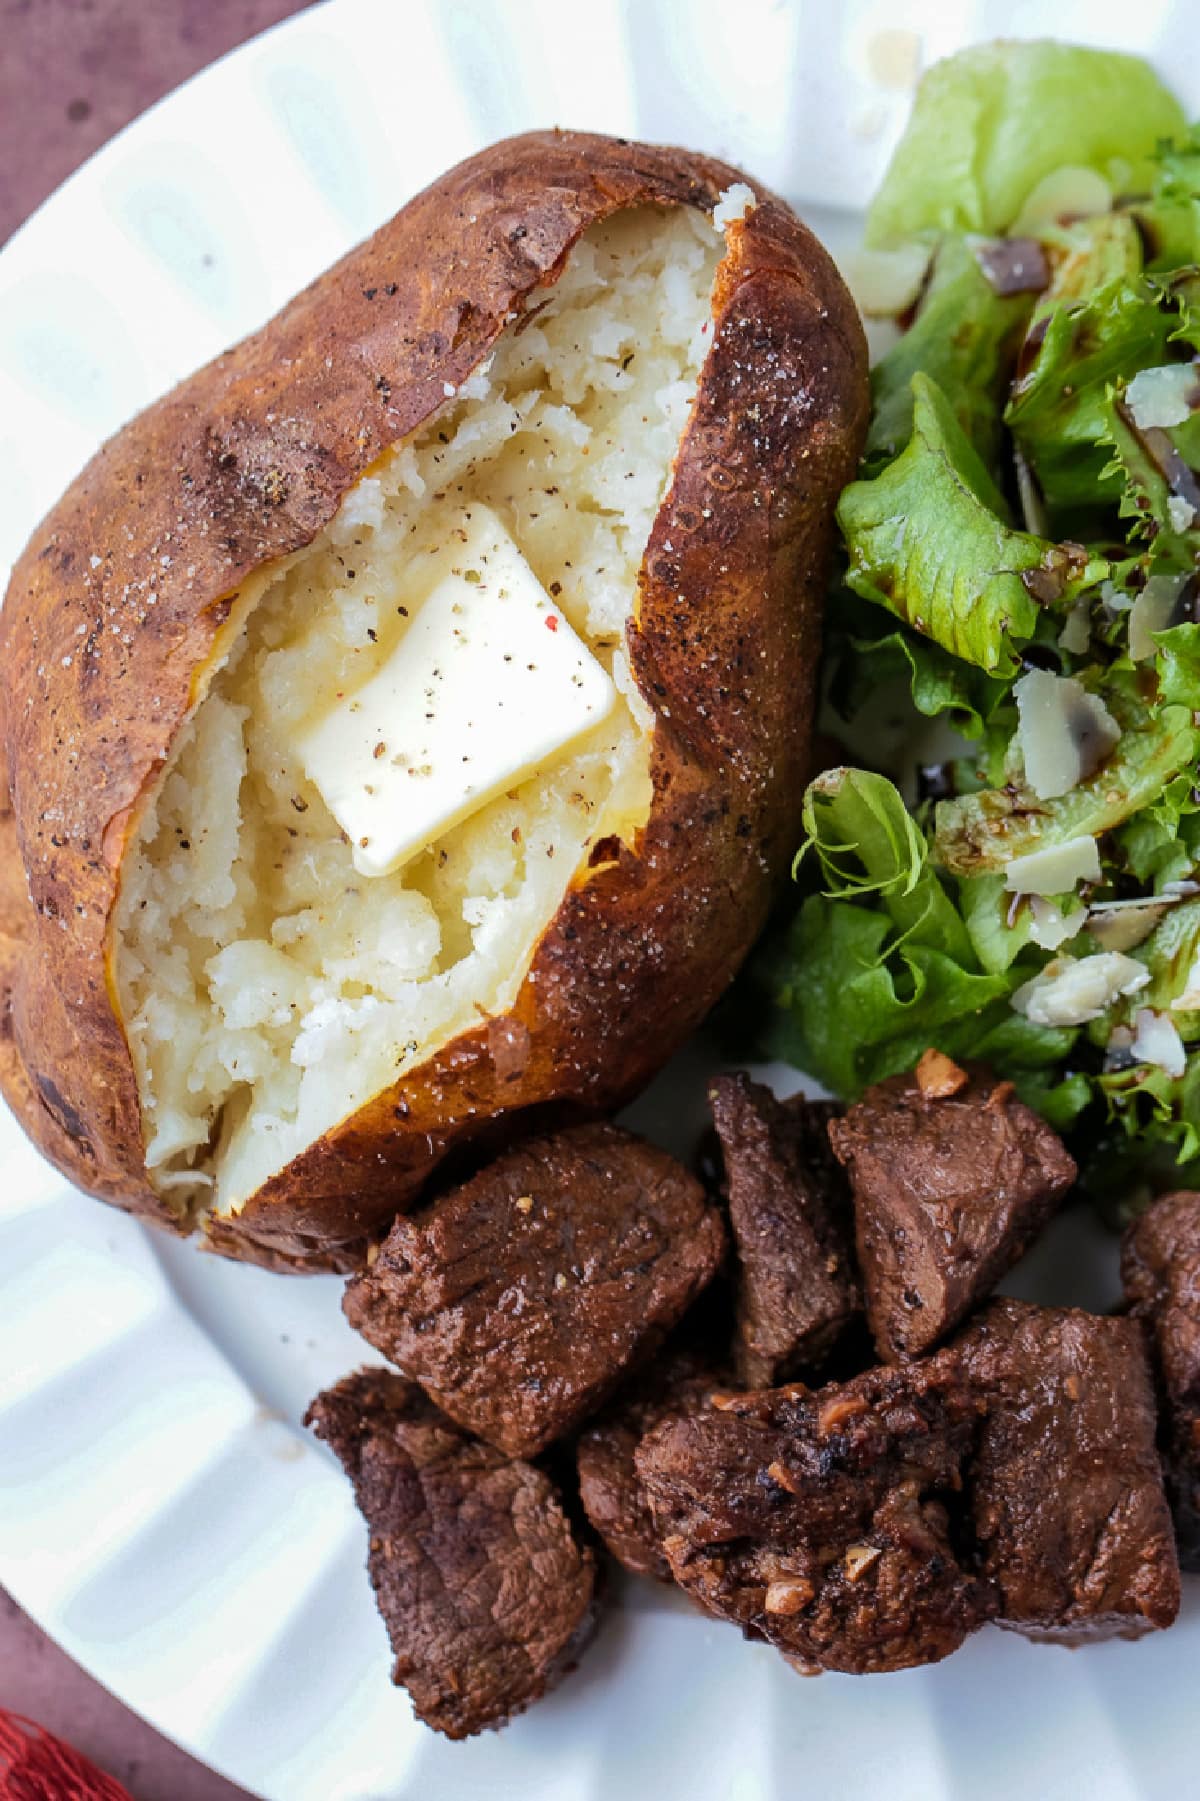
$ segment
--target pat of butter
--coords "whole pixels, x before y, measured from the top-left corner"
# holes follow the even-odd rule
[[[307,774],[351,841],[355,866],[363,875],[385,876],[501,792],[535,775],[601,721],[616,704],[615,686],[540,583],[494,512],[475,504],[462,514],[446,548],[413,563],[411,592],[404,597],[411,619],[395,647],[365,683],[303,729],[294,742]]]

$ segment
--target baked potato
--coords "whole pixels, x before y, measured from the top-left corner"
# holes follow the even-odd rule
[[[202,1229],[214,1250],[283,1268],[349,1268],[446,1155],[566,1115],[609,1111],[645,1084],[721,993],[756,935],[798,837],[833,501],[856,467],[867,410],[866,352],[857,314],[828,256],[786,205],[705,156],[574,133],[545,131],[500,143],[447,173],[262,328],[144,412],[104,446],[41,525],[16,566],[0,622],[3,718],[13,804],[3,820],[1,1084],[26,1130],[64,1173],[89,1192],[175,1231]]]

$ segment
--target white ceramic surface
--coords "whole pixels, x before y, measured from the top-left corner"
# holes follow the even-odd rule
[[[307,1398],[360,1360],[361,1346],[342,1323],[336,1279],[282,1280],[160,1240],[72,1191],[36,1157],[0,1109],[0,1582],[95,1675],[161,1729],[268,1801],[594,1801],[616,1795],[670,1801],[774,1801],[799,1795],[847,1801],[999,1801],[1022,1789],[1044,1801],[1131,1801],[1196,1793],[1193,1676],[1200,1653],[1200,1609],[1190,1588],[1179,1628],[1136,1647],[1111,1645],[1070,1655],[985,1631],[942,1667],[896,1677],[800,1682],[782,1662],[646,1584],[624,1583],[577,1675],[504,1734],[454,1748],[414,1724],[405,1698],[389,1686],[387,1648],[363,1572],[364,1534],[339,1471],[298,1427]],[[791,197],[836,246],[846,243],[907,111],[910,69],[970,38],[1044,32],[1147,50],[1199,111],[1198,0],[974,5],[965,0],[735,0],[334,0],[251,43],[154,108],[66,184],[0,254],[0,577],[42,513],[105,436],[172,381],[248,330],[442,168],[496,136],[556,122],[688,143],[732,158]],[[1112,1246],[1085,1216],[1061,1220],[1022,1272],[1022,1287],[1097,1305],[1113,1298]],[[695,1046],[637,1107],[650,1134],[683,1146],[697,1123],[707,1053]]]

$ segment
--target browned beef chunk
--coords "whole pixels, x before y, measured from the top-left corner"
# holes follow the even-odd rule
[[[312,1402],[306,1421],[334,1450],[351,1478],[370,1536],[368,1568],[395,1656],[393,1679],[408,1690],[419,1718],[454,1740],[500,1726],[541,1696],[571,1667],[592,1626],[595,1578],[593,1555],[577,1543],[557,1495],[545,1474],[470,1438],[439,1414],[417,1386],[385,1371],[365,1371],[347,1378]]]
[[[811,1394],[799,1384],[734,1399],[693,1417],[669,1419],[642,1439],[635,1458],[673,1576],[706,1610],[740,1624],[748,1636],[765,1638],[803,1667],[860,1673],[889,1671],[940,1660],[989,1615],[990,1593],[962,1561],[971,1549],[959,1539],[961,1472],[980,1426],[976,1400],[963,1382],[952,1352],[900,1369],[881,1368]]]
[[[869,1320],[880,1355],[891,1362],[925,1353],[966,1316],[1025,1251],[1075,1180],[1075,1165],[1053,1130],[1016,1098],[1011,1085],[980,1069],[967,1073],[936,1052],[926,1054],[914,1075],[893,1077],[877,1085],[828,1129],[833,1148],[849,1172],[854,1192],[858,1252]]]
[[[668,1351],[624,1389],[578,1438],[577,1461],[581,1501],[590,1521],[616,1559],[631,1572],[670,1581],[671,1571],[661,1547],[646,1493],[635,1467],[635,1452],[643,1436],[666,1417],[689,1417],[706,1409],[713,1394],[728,1392],[729,1383],[706,1354],[685,1342]]]
[[[370,1269],[348,1285],[344,1305],[350,1323],[429,1393],[447,1415],[513,1455],[532,1455],[596,1410],[634,1364],[649,1354],[713,1276],[724,1252],[724,1226],[698,1181],[666,1153],[608,1124],[587,1124],[518,1146],[418,1217],[398,1219]]]
[[[1167,1485],[1173,1508],[1181,1563],[1187,1570],[1200,1570],[1200,1193],[1185,1191],[1161,1197],[1126,1233],[1122,1253],[1122,1275],[1133,1310],[1152,1330],[1165,1412],[1161,1437],[1167,1460]]]
[[[1115,1635],[1130,1638],[1172,1623],[1180,1603],[1179,1573],[1155,1440],[1154,1400],[1141,1328],[1134,1319],[1093,1316],[1075,1309],[1047,1309],[1008,1299],[993,1301],[952,1347],[986,1408],[986,1421],[970,1478],[983,1573],[997,1586],[1001,1623],[1033,1637],[1073,1643]]]
[[[769,1090],[741,1074],[717,1078],[708,1088],[713,1116],[723,1155],[731,1225],[738,1259],[736,1360],[739,1378],[748,1387],[765,1387],[820,1365],[862,1307],[853,1260],[853,1218],[847,1181],[830,1148],[826,1127],[838,1110],[831,1104],[798,1099],[780,1104]]]

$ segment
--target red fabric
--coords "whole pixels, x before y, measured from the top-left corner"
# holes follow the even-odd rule
[[[0,1710],[0,1801],[132,1801],[126,1789],[78,1754],[73,1748],[22,1717]]]

